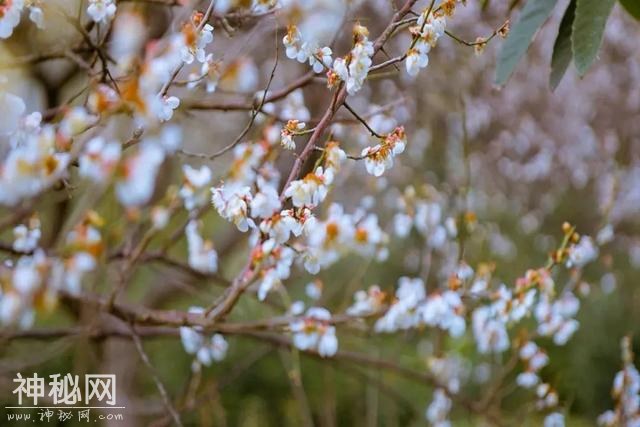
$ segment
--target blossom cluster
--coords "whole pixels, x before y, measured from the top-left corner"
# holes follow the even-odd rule
[[[432,426],[452,426],[459,400],[487,384],[487,406],[468,405],[489,421],[509,380],[550,427],[564,425],[566,398],[551,382],[552,346],[566,346],[581,327],[580,312],[592,289],[585,278],[591,269],[611,268],[611,247],[635,241],[618,223],[633,216],[639,172],[625,169],[612,175],[615,142],[602,149],[610,181],[600,182],[598,192],[608,196],[592,239],[565,223],[560,245],[554,236],[536,232],[562,202],[562,192],[577,182],[586,185],[596,149],[556,150],[547,132],[527,117],[481,148],[474,145],[500,121],[471,95],[463,100],[464,114],[455,113],[445,96],[427,117],[411,120],[423,98],[400,95],[400,88],[434,76],[418,74],[436,54],[451,55],[447,38],[456,19],[478,5],[460,6],[456,0],[415,3],[394,11],[387,27],[374,20],[340,20],[359,8],[387,14],[390,2],[350,3],[327,1],[219,1],[200,11],[183,2],[161,6],[186,13],[167,14],[172,24],[156,33],[144,8],[110,0],[88,0],[81,11],[77,29],[83,40],[63,54],[87,84],[72,100],[40,113],[21,91],[0,78],[0,202],[8,211],[1,251],[8,253],[0,267],[0,325],[11,331],[32,328],[38,316],[73,302],[92,302],[112,317],[152,328],[167,323],[178,335],[195,371],[225,359],[234,333],[289,348],[323,358],[356,358],[351,350],[367,337],[372,343],[420,337],[415,353],[433,392],[423,416]],[[623,341],[623,368],[614,379],[615,410],[603,413],[598,422],[606,426],[639,424],[640,378],[633,364],[629,341]],[[183,311],[166,309],[161,286],[135,287],[149,293],[154,308],[126,304],[128,283],[158,277],[156,267],[172,271],[161,281],[199,297],[215,292],[215,298]],[[239,34],[243,43],[251,40],[241,27],[274,18],[277,54],[293,60],[260,63],[261,55],[237,54],[229,34]],[[39,29],[53,10],[41,0],[0,0],[0,39],[11,37],[26,11]],[[549,252],[549,262],[513,280],[510,270],[521,266],[512,260],[519,236],[536,246],[530,257]],[[522,191],[522,184],[532,187],[562,174],[555,191]],[[517,217],[512,240],[503,233],[504,214]],[[505,375],[497,373],[498,361],[510,354],[514,362]],[[357,22],[344,41],[336,22]],[[616,276],[603,275],[601,289],[615,288]],[[234,140],[235,116],[249,121]],[[224,285],[224,291],[192,286],[199,282]],[[345,265],[360,267],[368,273],[342,274]],[[96,298],[91,294],[103,285],[114,287]],[[474,79],[462,75],[459,85],[468,89]],[[122,284],[105,283],[114,270]],[[360,356],[376,366],[390,366],[384,361]],[[505,102],[494,108],[512,119]],[[504,174],[509,180],[496,182],[493,174]],[[345,294],[353,303],[335,304]],[[256,25],[254,34],[272,29]],[[302,76],[289,81],[302,68]]]

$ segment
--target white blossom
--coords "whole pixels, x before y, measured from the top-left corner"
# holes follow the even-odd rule
[[[378,312],[382,307],[385,296],[384,292],[381,291],[379,286],[375,285],[370,287],[367,291],[361,290],[357,291],[354,295],[354,302],[346,311],[347,314],[353,316],[366,316]]]
[[[338,346],[338,341],[335,332],[335,327],[328,322],[332,319],[329,311],[323,308],[317,307],[311,307],[306,312],[304,316],[291,322],[290,327],[293,334],[293,343],[295,347],[301,350],[306,351],[312,350],[317,351],[320,356],[325,357],[331,357],[337,352]]]
[[[568,249],[569,253],[568,259],[566,263],[569,268],[573,267],[580,268],[584,267],[587,264],[597,258],[599,252],[597,247],[589,236],[582,236],[577,244],[573,245]]]
[[[179,328],[182,344],[186,353],[196,356],[196,359],[202,364],[209,367],[213,361],[219,362],[225,358],[228,348],[228,343],[221,334],[213,334],[209,339],[204,335],[200,327],[188,327],[184,326]],[[200,307],[191,307],[188,313],[197,314],[204,314],[204,309]]]
[[[321,282],[317,281],[312,281],[314,282],[309,282],[305,287],[305,292],[308,297],[313,300],[317,300],[321,298],[322,294],[323,286]]]
[[[366,79],[372,63],[372,57],[374,52],[373,45],[368,39],[368,29],[356,23],[354,30],[354,35],[356,42],[348,56],[348,60],[341,58],[337,58],[333,64],[333,73],[341,80],[345,82],[347,91],[351,96],[361,89]]]
[[[544,427],[564,427],[565,425],[565,419],[563,414],[558,412],[553,412],[546,416],[544,420]]]
[[[495,310],[488,306],[482,306],[473,311],[472,318],[473,331],[479,353],[501,353],[505,351],[509,348],[510,342],[505,323],[502,319],[495,314]]]
[[[245,186],[223,186],[211,188],[212,196],[212,202],[220,216],[235,224],[239,231],[246,232],[251,228],[255,228],[255,224],[252,219],[248,217],[249,206],[252,200],[252,196],[249,187]]]
[[[190,211],[205,204],[207,200],[207,193],[206,189],[212,178],[212,174],[210,168],[204,165],[197,169],[189,165],[183,165],[182,169],[183,173],[183,184],[179,190],[179,194],[183,201],[186,209]]]
[[[118,198],[123,205],[129,207],[137,207],[146,204],[150,199],[154,191],[157,173],[161,165],[165,158],[165,153],[163,149],[155,144],[147,143],[143,143],[136,154],[125,159],[123,173],[116,185],[116,193]]]
[[[435,427],[450,427],[451,425],[448,418],[452,405],[451,400],[443,389],[437,388],[433,394],[433,399],[426,411],[426,417],[430,424]]]
[[[367,172],[372,175],[378,177],[382,175],[385,171],[393,166],[393,158],[397,155],[403,152],[406,145],[406,138],[403,127],[399,127],[385,137],[383,142],[371,147],[367,147],[362,150],[361,155],[364,159]]]
[[[189,266],[202,273],[215,273],[218,267],[217,265],[218,259],[216,251],[213,247],[213,243],[209,240],[204,240],[200,235],[198,231],[198,222],[192,219],[187,225],[185,230],[187,238],[189,258]]]
[[[10,1],[3,1],[0,5],[0,39],[5,39],[11,36],[15,27],[19,24],[23,7],[24,7],[24,0],[12,0]]]
[[[285,190],[284,196],[292,199],[293,206],[300,207],[314,207],[323,201],[326,196],[328,191],[328,186],[333,182],[333,173],[329,170],[325,170],[320,165],[315,171],[308,174],[302,179],[292,181]]]
[[[315,73],[321,73],[325,68],[330,69],[332,64],[332,50],[328,47],[324,47],[315,50],[309,57],[309,63]]]
[[[87,13],[95,23],[106,23],[115,15],[116,11],[116,5],[114,0],[89,0],[89,5],[87,8]]]
[[[12,247],[16,252],[29,252],[33,251],[37,248],[39,240],[41,236],[40,222],[36,217],[30,221],[28,225],[21,224],[13,228],[14,241]]]
[[[120,159],[121,153],[121,144],[115,141],[111,142],[106,142],[104,138],[98,136],[87,142],[85,149],[79,160],[79,171],[80,175],[88,178],[95,182],[104,184],[111,175],[115,169]]]
[[[197,29],[201,24],[203,16],[201,13],[195,13],[190,22],[184,25],[182,32],[185,42],[181,49],[181,59],[187,64],[191,64],[196,60],[201,63],[207,62],[207,55],[205,51],[206,46],[213,41],[213,33],[214,27],[207,23],[203,25],[201,29]]]

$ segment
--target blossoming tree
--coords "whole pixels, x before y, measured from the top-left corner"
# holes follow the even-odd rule
[[[1,205],[0,340],[9,349],[34,339],[39,352],[54,352],[54,340],[71,340],[80,348],[102,348],[102,356],[83,362],[122,373],[139,361],[154,384],[155,409],[132,409],[135,417],[154,419],[157,425],[225,423],[224,387],[273,354],[285,370],[258,391],[265,396],[283,392],[276,384],[289,384],[294,409],[278,412],[276,424],[311,425],[357,424],[340,415],[336,371],[365,385],[367,425],[422,423],[443,427],[470,419],[472,425],[512,425],[523,416],[548,426],[563,426],[572,404],[554,369],[554,360],[581,330],[580,309],[596,293],[608,294],[616,288],[614,248],[640,267],[638,228],[640,170],[637,117],[640,84],[625,88],[605,77],[587,81],[632,51],[631,35],[596,61],[601,42],[623,30],[639,34],[627,12],[614,9],[614,1],[571,0],[563,8],[547,0],[495,4],[491,1],[127,0],[0,0],[0,37],[7,43],[2,54],[0,200]],[[621,334],[623,367],[613,381],[613,407],[597,419],[602,426],[640,425],[640,379],[633,363],[632,339]],[[516,67],[519,60],[540,62],[536,45],[525,55],[537,30],[551,42],[551,87],[566,95],[568,103],[549,107],[546,71]],[[597,204],[590,222],[564,208],[584,188],[593,188]],[[606,267],[600,291],[592,290],[585,270],[599,262]],[[157,365],[164,356],[180,374],[169,386]],[[637,51],[627,65],[632,83],[640,80]],[[136,388],[123,378],[122,390],[133,408]],[[323,390],[308,385],[320,368],[325,374]],[[630,15],[639,16],[634,1],[623,2]],[[391,401],[382,420],[380,394]],[[583,81],[566,72],[572,62]],[[492,68],[497,61],[495,82],[506,87],[496,92]],[[616,104],[626,89],[626,107]],[[550,33],[542,24],[560,22]],[[412,384],[400,390],[393,381]],[[136,356],[120,362],[122,352]]]

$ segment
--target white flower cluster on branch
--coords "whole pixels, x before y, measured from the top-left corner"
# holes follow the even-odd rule
[[[637,200],[637,171],[625,174],[628,195],[610,194],[592,239],[565,222],[560,236],[534,233],[555,208],[551,189],[536,208],[525,212],[525,202],[498,192],[514,182],[493,179],[479,159],[499,153],[491,166],[534,187],[553,159],[589,157],[586,152],[540,149],[527,141],[549,137],[525,118],[518,129],[504,130],[508,143],[477,146],[490,127],[491,109],[467,116],[470,102],[463,93],[460,114],[449,93],[442,94],[413,78],[430,63],[440,62],[432,51],[438,44],[448,65],[454,61],[445,36],[481,51],[493,36],[473,45],[451,35],[460,9],[478,7],[454,0],[385,2],[274,0],[192,2],[87,0],[75,16],[44,0],[0,0],[0,39],[29,37],[61,14],[77,37],[62,50],[23,58],[26,64],[57,60],[73,64],[62,90],[47,82],[48,109],[43,109],[18,85],[0,77],[0,251],[0,325],[16,336],[37,336],[40,318],[60,309],[82,324],[86,310],[91,316],[91,331],[79,324],[72,332],[102,339],[111,335],[138,337],[172,336],[193,362],[189,393],[198,393],[202,367],[236,362],[235,339],[255,339],[281,348],[288,375],[301,407],[307,406],[299,355],[369,364],[430,386],[431,399],[419,416],[438,427],[455,425],[460,407],[473,415],[473,422],[502,425],[501,400],[511,392],[548,427],[564,425],[568,397],[553,385],[554,347],[566,346],[584,325],[580,312],[592,289],[582,275],[613,264],[608,252],[624,229],[617,222]],[[633,364],[629,340],[623,341],[623,368],[614,379],[615,409],[602,414],[598,421],[603,426],[639,425],[640,377]],[[433,112],[447,117],[431,130],[429,117],[417,117],[424,87],[439,103]],[[523,239],[534,248],[524,266],[512,259]],[[505,215],[517,217],[517,231],[510,235],[498,225]],[[535,166],[520,167],[505,154],[507,146]],[[481,77],[471,73],[459,78],[461,87]],[[172,401],[160,383],[158,389],[173,415]],[[550,255],[547,264],[524,271],[538,262],[540,253]],[[574,179],[586,185],[590,177],[575,171]],[[188,394],[183,407],[190,410],[196,396]],[[603,152],[616,150],[605,140]],[[421,370],[403,365],[411,359]],[[602,280],[615,286],[615,275]]]

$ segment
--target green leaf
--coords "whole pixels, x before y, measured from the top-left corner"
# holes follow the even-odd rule
[[[550,15],[557,1],[558,0],[528,0],[521,13],[519,20],[512,28],[499,55],[498,60],[495,80],[497,84],[504,84],[508,79],[519,61],[525,53],[529,46],[535,33]]]
[[[575,14],[576,0],[571,0],[565,12],[559,27],[558,34],[554,44],[551,62],[550,85],[551,89],[555,90],[565,73],[572,60],[571,32]]]
[[[581,76],[585,74],[596,58],[601,44],[603,35],[608,17],[616,0],[577,0],[575,16],[573,27],[572,39],[574,60],[578,72]]]
[[[619,0],[621,4],[629,14],[633,16],[635,19],[640,20],[640,1],[636,0]]]

